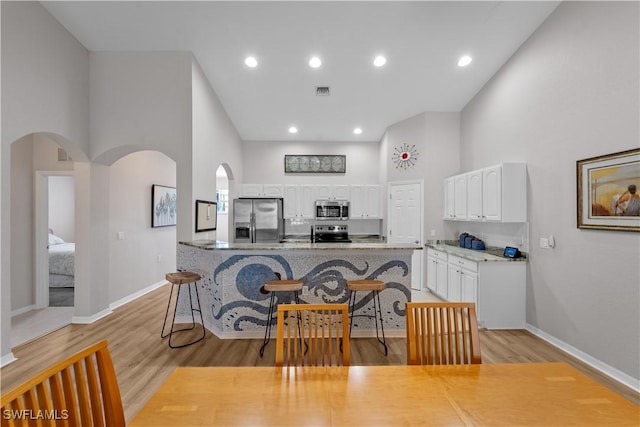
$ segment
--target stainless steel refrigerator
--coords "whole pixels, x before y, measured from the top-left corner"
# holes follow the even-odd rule
[[[234,200],[234,237],[233,241],[239,243],[271,243],[278,242],[284,238],[283,199],[277,198],[240,198]]]

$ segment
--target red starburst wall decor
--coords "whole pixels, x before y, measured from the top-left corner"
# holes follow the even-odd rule
[[[419,155],[416,148],[415,144],[410,146],[406,143],[404,143],[400,146],[394,148],[394,152],[392,158],[396,168],[405,170],[415,165]]]

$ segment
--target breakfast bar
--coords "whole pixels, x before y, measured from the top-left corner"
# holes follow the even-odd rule
[[[269,294],[260,291],[264,283],[277,278],[302,280],[304,286],[300,296],[301,303],[348,303],[349,295],[346,285],[347,280],[374,279],[384,281],[387,288],[380,293],[385,328],[389,336],[404,336],[405,319],[405,303],[411,300],[411,258],[414,250],[421,250],[421,246],[410,244],[371,243],[231,243],[207,240],[180,242],[177,249],[177,266],[179,270],[198,272],[203,278],[197,285],[200,292],[200,300],[205,327],[221,338],[258,338],[263,336],[268,310]],[[353,336],[369,336],[375,333],[375,325],[371,319],[364,318],[354,325]],[[177,321],[190,321],[189,298],[186,292],[181,297],[177,307]],[[367,305],[368,301],[364,299],[357,304]]]

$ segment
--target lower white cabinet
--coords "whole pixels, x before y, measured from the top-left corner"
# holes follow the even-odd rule
[[[427,253],[427,288],[437,295],[447,295],[447,276],[448,278],[447,269],[447,253],[439,251],[430,248]]]
[[[526,322],[526,262],[520,261],[485,261],[477,262],[444,252],[429,248],[427,254],[428,263],[427,268],[427,286],[431,291],[446,301],[458,302],[475,302],[479,327],[491,329],[524,329]]]

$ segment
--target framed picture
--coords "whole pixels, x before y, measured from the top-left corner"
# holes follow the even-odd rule
[[[631,231],[640,231],[640,148],[626,151],[582,160],[577,161],[577,228]]]
[[[196,209],[195,228],[195,232],[200,232],[216,230],[217,220],[217,203],[213,202],[200,200],[196,200]]]
[[[284,169],[285,173],[346,173],[346,155],[284,155]]]
[[[176,189],[173,187],[153,184],[152,187],[151,224],[153,228],[159,227],[174,226],[177,224],[177,205],[176,207],[177,196]]]

